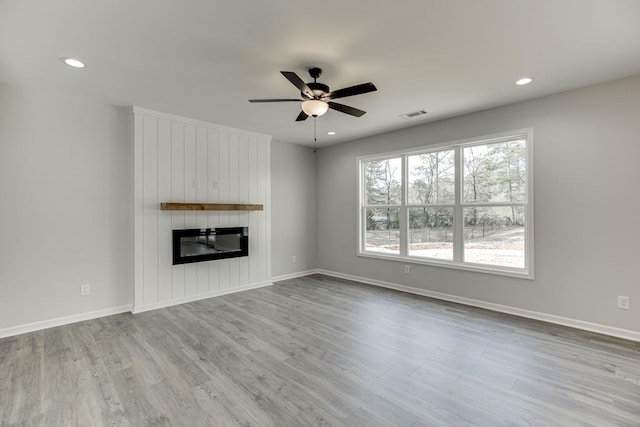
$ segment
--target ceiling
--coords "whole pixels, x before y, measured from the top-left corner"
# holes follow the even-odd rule
[[[624,77],[640,74],[640,0],[383,0],[265,1],[157,0],[0,0],[0,82],[33,87],[55,87],[72,92],[81,92],[98,101],[116,105],[134,105],[272,135],[276,140],[312,145],[314,121],[294,122],[301,108],[297,103],[249,104],[249,98],[292,98],[300,94],[278,71],[294,71],[307,82],[307,69],[313,65],[325,69],[320,81],[335,89],[371,81],[379,91],[338,101],[369,112],[359,119],[332,110],[317,120],[319,146],[326,145]],[[85,70],[73,70],[60,62],[59,57],[75,57],[88,64]],[[423,109],[429,114],[413,119],[401,119],[400,114]],[[535,81],[527,86],[516,86],[513,81],[523,76],[535,76]]]

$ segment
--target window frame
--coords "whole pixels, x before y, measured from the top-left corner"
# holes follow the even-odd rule
[[[362,224],[366,224],[366,213],[367,209],[399,209],[399,247],[399,255],[391,254],[387,254],[394,257],[399,256],[403,253],[403,248],[408,247],[405,236],[403,238],[402,227],[405,214],[403,213],[406,200],[406,193],[403,186],[400,197],[400,204],[375,204],[373,205],[360,202],[365,202],[366,192],[366,177],[364,171],[364,164],[367,160],[359,162],[360,189],[359,206],[359,228],[361,228]],[[382,161],[397,158],[397,155],[382,155],[368,160]],[[400,166],[401,183],[402,183],[406,168],[405,162],[401,159]],[[363,245],[359,247],[359,252],[366,247],[366,233],[362,233],[361,243]],[[361,251],[368,254],[373,252]]]
[[[534,140],[532,127],[461,140],[433,144],[420,147],[357,157],[358,185],[357,209],[358,213],[357,256],[369,258],[391,260],[405,263],[426,265],[528,279],[534,279]],[[524,139],[526,143],[526,197],[524,202],[489,202],[465,203],[463,199],[464,190],[462,153],[464,148],[519,139]],[[464,209],[469,206],[484,207],[513,206],[523,206],[525,215],[525,267],[521,268],[472,263],[462,260],[464,248]],[[430,205],[422,205],[408,204],[408,157],[416,155],[441,151],[446,149],[454,149],[455,160],[454,204]],[[453,235],[453,260],[420,257],[409,254],[409,208],[424,207],[453,207],[454,212]],[[401,205],[369,205],[365,204],[366,190],[365,162],[384,160],[393,158],[401,158]],[[400,247],[399,254],[388,254],[366,250],[366,208],[382,208],[391,207],[400,209]]]
[[[405,253],[407,257],[420,260],[432,260],[448,262],[450,260],[441,260],[434,258],[421,257],[409,254],[409,244],[408,244],[410,233],[409,216],[409,210],[413,208],[452,209],[454,218],[456,218],[456,211],[458,190],[458,150],[454,147],[439,147],[417,152],[405,153],[403,160],[405,165],[406,175],[403,175],[403,184],[407,184],[403,188],[403,193],[405,193],[407,202],[403,207],[406,212],[407,219],[406,226],[406,231],[407,245]],[[454,155],[454,198],[453,203],[447,203],[423,204],[409,203],[409,158],[418,155],[442,152],[445,151],[453,151]],[[456,240],[455,220],[452,228],[453,238],[452,261],[456,261],[456,247],[455,238]]]

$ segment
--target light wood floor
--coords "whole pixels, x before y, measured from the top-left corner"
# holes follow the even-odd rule
[[[640,425],[640,344],[346,281],[315,275],[258,289],[136,315],[122,314],[0,340],[0,425],[58,425],[307,426],[347,426],[512,425],[575,426]]]

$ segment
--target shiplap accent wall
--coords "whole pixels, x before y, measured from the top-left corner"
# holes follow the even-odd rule
[[[245,131],[134,107],[135,240],[135,290],[133,312],[139,312],[271,284],[270,153],[270,136]],[[249,226],[249,257],[244,257],[172,266],[172,229],[222,227]],[[264,210],[247,212],[235,211],[160,211],[160,202],[179,202],[264,204]]]

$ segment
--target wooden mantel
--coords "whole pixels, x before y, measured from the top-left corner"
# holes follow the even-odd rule
[[[210,203],[187,203],[165,202],[160,204],[161,210],[200,211],[262,211],[264,207],[262,204],[232,204]]]

